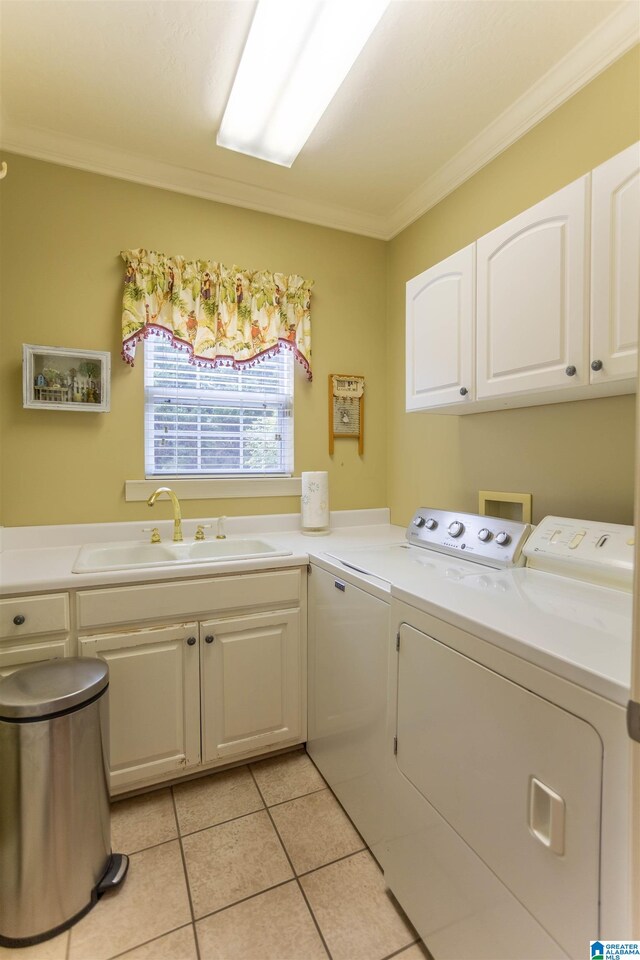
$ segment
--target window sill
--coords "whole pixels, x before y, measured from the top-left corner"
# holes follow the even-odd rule
[[[244,478],[186,479],[159,478],[150,480],[133,480],[125,481],[125,501],[145,501],[160,486],[169,486],[181,500],[227,499],[301,496],[301,477],[267,477]]]

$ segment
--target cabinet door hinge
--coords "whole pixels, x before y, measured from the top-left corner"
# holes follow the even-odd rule
[[[398,749],[398,740],[397,736],[394,736],[393,743],[393,751],[394,755],[397,755]]]
[[[307,574],[310,575],[312,574],[312,566],[309,562],[307,565]]]
[[[398,631],[396,635],[396,646],[395,644],[396,651],[399,651],[400,647],[400,632]]]

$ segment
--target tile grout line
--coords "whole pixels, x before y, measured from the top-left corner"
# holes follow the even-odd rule
[[[333,865],[360,854],[364,852],[370,852],[366,845],[360,848],[335,859],[322,864],[309,870],[308,870],[295,875],[301,878],[306,877],[327,867]]]
[[[270,809],[277,806],[281,806],[287,803],[290,803],[296,800],[299,800],[323,791],[324,790],[330,789],[325,783],[323,786],[309,791],[305,793],[288,798],[285,800],[277,801],[268,805],[261,794],[265,807]]]
[[[108,960],[117,960],[129,952],[152,943],[179,930],[189,927],[193,927],[193,922],[188,922],[179,926],[158,936],[144,942],[133,947],[128,948],[118,954],[108,958]]]
[[[200,948],[195,920],[195,916],[186,862],[177,810],[173,787],[170,788],[173,809],[178,835],[178,839],[181,856],[191,915],[191,923],[193,931],[195,943],[197,960],[201,960]]]
[[[295,877],[291,877],[258,891],[231,903],[227,904],[199,917],[197,922],[199,922],[231,909],[241,904],[286,885],[294,881]]]
[[[332,955],[330,951],[317,919],[313,911],[303,888],[301,884],[294,866],[284,843],[277,829],[269,808],[264,800],[264,797],[251,768],[249,768],[255,784],[262,799],[265,804],[265,808],[270,820],[270,821],[293,873],[295,881],[306,905],[313,922],[316,928],[322,944],[327,954],[328,960],[333,960]]]
[[[247,812],[227,819],[222,821],[211,823],[204,827],[201,827],[192,831],[181,832],[178,827],[178,837],[189,837],[205,831],[217,826],[221,826],[252,815],[259,812],[261,812],[266,808],[263,806]]]
[[[399,956],[405,951],[409,949],[413,946],[421,943],[420,938],[418,937],[409,943],[390,954],[386,955],[382,960],[390,960]]]

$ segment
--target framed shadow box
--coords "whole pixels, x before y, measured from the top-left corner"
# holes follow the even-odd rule
[[[110,407],[110,352],[104,351],[80,350],[23,344],[23,407],[33,409],[48,409],[90,412],[108,412]]]

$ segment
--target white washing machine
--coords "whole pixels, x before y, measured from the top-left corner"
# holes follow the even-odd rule
[[[592,939],[630,939],[628,765],[625,709],[630,690],[632,528],[549,517],[531,535],[523,524],[421,509],[408,527],[407,544],[352,551],[324,561],[316,583],[325,600],[310,629],[310,752],[383,866],[386,881],[437,960],[583,957]],[[344,620],[330,590],[346,598],[351,591],[369,611],[369,619],[356,614]],[[345,591],[333,583],[341,569]],[[368,651],[376,668],[366,669]],[[385,657],[381,636],[388,631]]]

